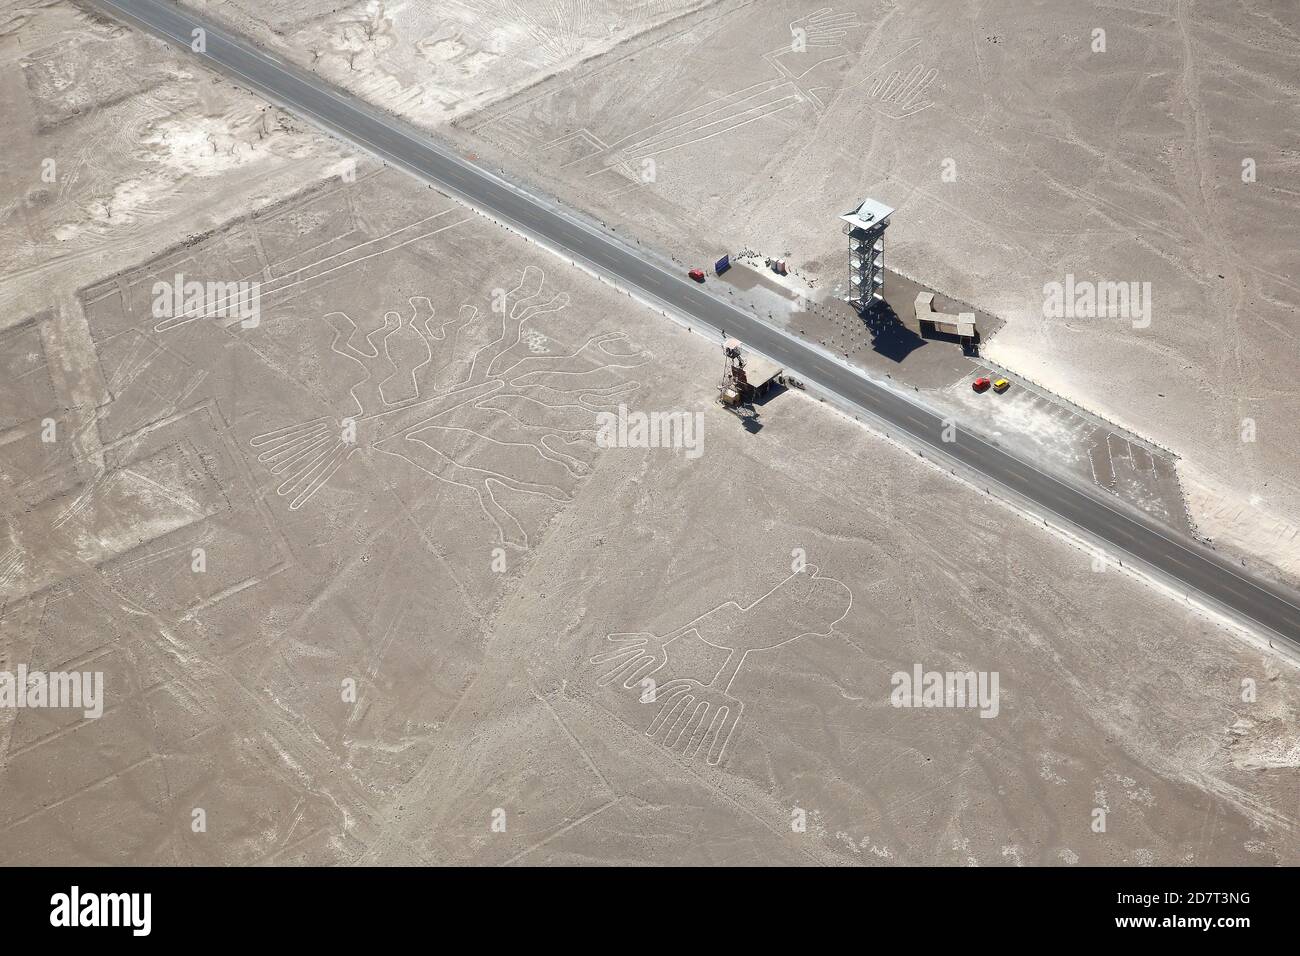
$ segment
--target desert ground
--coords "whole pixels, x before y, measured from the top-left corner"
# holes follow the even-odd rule
[[[795,388],[771,397],[749,428],[716,403],[719,347],[411,178],[362,158],[191,65],[157,43],[59,1],[3,7],[6,108],[20,159],[6,169],[0,303],[0,667],[104,672],[105,714],[0,709],[0,862],[91,864],[1285,864],[1300,859],[1300,684],[1290,660],[1079,547]],[[872,191],[900,206],[893,264],[911,254],[929,281],[1007,317],[990,346],[1034,320],[976,293],[1026,276],[1001,269],[1001,242],[954,250],[919,227],[971,244],[988,225],[940,215],[920,191],[887,194],[902,177],[864,159],[898,153],[868,127],[861,143],[766,171],[776,182],[802,163],[801,188],[841,180],[822,210],[739,184],[740,167],[706,178],[708,152],[664,156],[657,179],[603,200],[610,220],[651,240],[681,212],[684,262],[726,242],[775,251],[821,248],[822,288],[839,281],[837,213]],[[792,11],[724,4],[643,4],[612,39],[599,11],[549,60],[495,66],[546,104],[553,84],[609,81],[610,143],[646,120],[614,110],[628,62],[676,64],[670,82],[724,97],[753,78],[701,79],[715,43],[737,58],[785,43]],[[261,281],[257,323],[190,310],[160,313],[155,287],[177,276]],[[997,675],[993,707],[897,707],[895,677],[919,670]],[[406,6],[374,4],[324,16],[273,4],[247,30],[324,36],[363,15],[401,22]],[[695,430],[681,448],[601,440],[602,413],[687,415]],[[517,103],[472,107],[443,130],[495,149]],[[798,126],[785,117],[743,127],[768,142],[831,135],[833,123]],[[97,60],[90,45],[137,65],[126,89],[84,78]],[[577,176],[528,151],[515,158],[562,193]],[[455,14],[425,30],[375,29],[399,48],[451,31]],[[882,42],[914,22],[881,5],[864,36]],[[1107,10],[1142,37],[1166,20]],[[754,145],[731,145],[744,162],[779,162]],[[1003,180],[998,210],[1031,203]],[[980,93],[950,65],[952,97]],[[898,117],[979,115],[947,105]],[[1111,416],[1140,428],[1116,392]],[[575,110],[601,108],[588,94],[571,92]],[[538,17],[568,5],[518,3]],[[236,4],[209,4],[213,15],[238,18]],[[1043,96],[1023,74],[1008,88]],[[154,199],[121,200],[122,182]],[[43,158],[65,172],[42,184]]]
[[[579,2],[442,5],[434,18],[420,4],[273,5],[185,0],[295,62],[624,232],[693,265],[742,248],[792,259],[815,297],[843,292],[847,254],[836,218],[868,194],[896,208],[886,257],[894,269],[997,316],[1003,325],[982,352],[1018,376],[1176,456],[1185,503],[1178,525],[1247,560],[1256,571],[1300,586],[1300,450],[1289,428],[1300,402],[1287,357],[1295,353],[1300,288],[1291,277],[1300,261],[1285,227],[1300,191],[1295,139],[1300,130],[1300,11],[1266,0],[1224,6],[1175,0],[1126,5],[1043,2],[1011,11],[980,4],[726,0],[708,4],[645,3],[615,15],[612,4]],[[1069,276],[1092,282],[1150,283],[1150,321],[1046,315],[1044,286]]]
[[[1300,581],[1300,450],[1290,425],[1300,406],[1289,358],[1296,350],[1298,250],[1286,232],[1300,188],[1297,154],[1300,9],[1273,2],[1089,4],[1049,2],[1002,7],[944,2],[752,3],[736,0],[676,21],[439,130],[623,230],[696,263],[742,247],[792,259],[817,290],[830,291],[847,279],[845,244],[835,219],[867,194],[897,208],[887,237],[887,264],[1004,319],[1005,326],[983,346],[986,358],[1177,454],[1191,518],[1202,536]],[[1152,309],[1149,326],[1108,318],[1045,317],[1044,286],[1069,275],[1092,281],[1150,282]]]

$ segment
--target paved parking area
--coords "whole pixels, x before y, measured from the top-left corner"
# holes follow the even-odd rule
[[[985,432],[1009,450],[1028,456],[1040,457],[1079,480],[1092,483],[1165,522],[1177,532],[1193,533],[1176,470],[1176,457],[1139,437],[1019,378],[1000,367],[972,362],[970,371],[950,386],[930,393],[931,400],[960,410],[955,418]],[[1004,393],[975,393],[970,385],[980,376],[1009,378],[1013,385]]]

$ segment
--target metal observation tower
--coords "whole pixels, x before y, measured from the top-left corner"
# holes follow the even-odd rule
[[[848,301],[864,314],[884,299],[884,234],[894,209],[868,197],[855,209],[841,216],[844,234],[849,237],[849,263],[850,269]]]

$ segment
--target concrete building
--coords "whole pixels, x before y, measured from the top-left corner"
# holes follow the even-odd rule
[[[979,339],[975,312],[948,313],[936,311],[933,305],[934,293],[922,292],[917,294],[914,304],[915,317],[919,330],[923,336],[928,329],[956,336],[967,345]]]

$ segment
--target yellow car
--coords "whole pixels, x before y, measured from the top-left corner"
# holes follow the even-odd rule
[[[1004,392],[1009,388],[1010,382],[1004,378],[998,378],[993,382],[992,387],[995,392],[1000,393]]]

